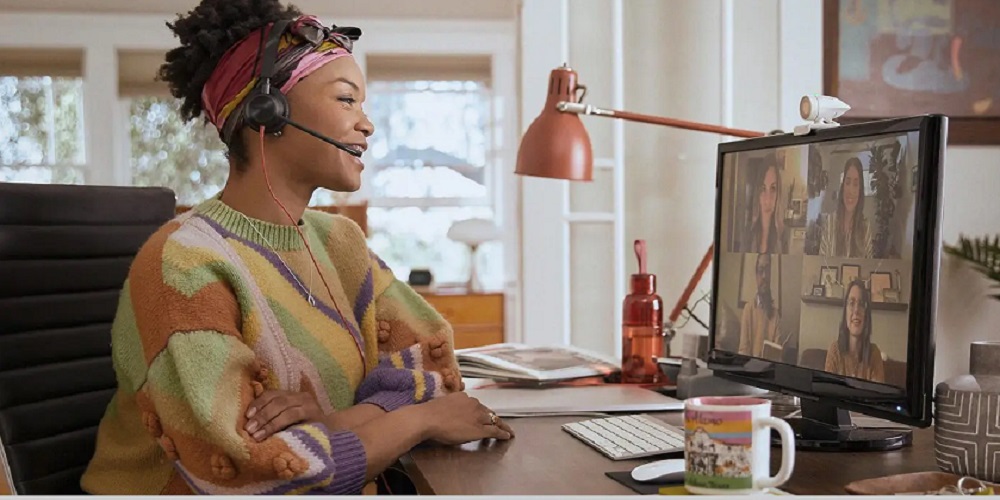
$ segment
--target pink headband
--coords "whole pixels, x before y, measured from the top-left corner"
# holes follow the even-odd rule
[[[256,30],[230,48],[222,57],[203,88],[202,103],[207,119],[221,131],[227,120],[256,86],[260,70],[259,51],[262,36],[269,35],[273,23]],[[290,78],[279,89],[286,94],[302,79],[335,59],[351,55],[353,44],[361,35],[360,29],[351,27],[324,27],[314,16],[301,16],[290,24],[288,32],[283,35],[279,44],[276,67],[287,67],[290,50],[304,44],[311,44],[313,49],[300,56],[293,69]]]

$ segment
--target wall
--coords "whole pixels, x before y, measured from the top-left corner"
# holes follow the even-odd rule
[[[822,0],[777,0],[733,3],[732,106],[728,113],[720,107],[725,97],[721,19],[728,2],[639,0],[626,5],[626,80],[627,110],[719,123],[729,115],[735,127],[765,130],[776,128],[788,130],[801,121],[797,115],[798,98],[805,93],[822,93]],[[626,240],[641,236],[650,240],[650,268],[660,275],[661,295],[671,304],[697,264],[704,246],[711,241],[711,226],[715,146],[719,138],[708,134],[671,130],[643,124],[627,124],[628,189]],[[954,258],[942,256],[935,332],[937,343],[935,382],[967,371],[970,341],[1000,338],[1000,302],[987,298],[987,282]],[[951,146],[947,152],[943,190],[941,233],[943,242],[955,242],[959,234],[1000,234],[1000,198],[995,190],[1000,178],[1000,147]],[[711,282],[706,278],[698,290],[708,290]]]
[[[941,381],[957,374],[969,373],[969,342],[980,340],[1000,341],[1000,302],[988,297],[989,283],[979,274],[957,259],[946,255],[941,261],[936,326],[936,355],[935,381]],[[948,148],[943,189],[942,240],[948,243],[956,242],[960,234],[971,235],[1000,234],[1000,197],[996,193],[1000,174],[1000,147],[966,147]]]

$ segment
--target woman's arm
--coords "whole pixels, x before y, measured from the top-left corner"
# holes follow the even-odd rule
[[[376,330],[378,362],[358,388],[355,399],[357,403],[373,404],[388,412],[410,404],[421,403],[463,388],[453,346],[453,334],[450,324],[407,284],[397,279],[387,265],[369,250],[373,293],[372,305],[365,310],[362,318],[363,330]]]
[[[135,259],[120,299],[119,309],[113,329],[113,355],[120,384],[133,395],[143,418],[141,424],[163,451],[162,459],[171,464],[195,492],[237,495],[317,492],[331,494],[359,492],[369,470],[368,455],[379,457],[397,450],[376,439],[367,438],[348,430],[334,430],[321,423],[297,424],[258,442],[245,429],[247,407],[264,389],[265,375],[241,332],[245,313],[233,291],[243,277],[213,248],[190,246],[171,239],[171,231],[155,234]]]

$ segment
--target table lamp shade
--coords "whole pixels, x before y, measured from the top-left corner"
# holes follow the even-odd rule
[[[516,173],[522,175],[570,180],[591,181],[593,169],[592,150],[588,134],[577,114],[560,112],[556,107],[559,102],[578,102],[583,98],[576,95],[578,91],[585,91],[585,87],[577,83],[577,73],[565,65],[553,70],[550,75],[546,104],[541,113],[532,123],[522,138],[517,158]]]

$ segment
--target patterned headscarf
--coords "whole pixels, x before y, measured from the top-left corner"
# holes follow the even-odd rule
[[[228,120],[233,116],[241,116],[241,105],[257,84],[260,74],[262,37],[269,35],[274,23],[269,23],[238,42],[224,54],[203,88],[202,102],[207,118],[226,138],[230,137],[239,120]],[[291,70],[290,77],[284,82],[277,80],[273,82],[285,95],[301,80],[331,61],[346,56],[351,56],[354,41],[360,37],[361,29],[353,27],[325,27],[314,16],[301,16],[289,24],[288,30],[280,39],[274,71],[275,75],[283,74]]]

